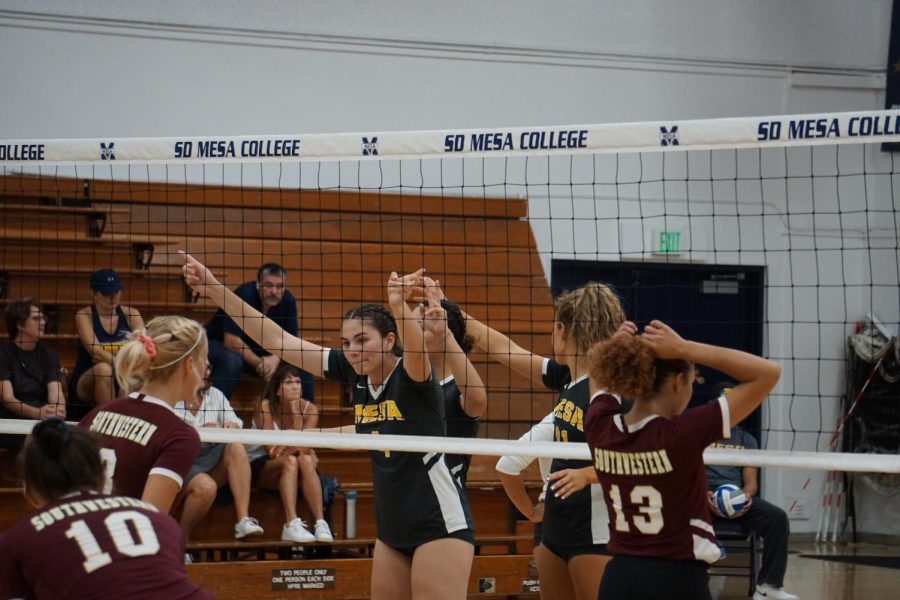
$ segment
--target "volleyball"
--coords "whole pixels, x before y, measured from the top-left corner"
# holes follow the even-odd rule
[[[743,490],[738,486],[731,484],[725,484],[718,487],[714,494],[714,501],[721,515],[727,518],[731,518],[744,509],[748,502],[748,500]]]

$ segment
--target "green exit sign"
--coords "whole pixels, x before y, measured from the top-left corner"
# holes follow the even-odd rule
[[[655,233],[655,242],[654,253],[659,254],[681,254],[683,238],[681,231],[674,231],[662,230]]]

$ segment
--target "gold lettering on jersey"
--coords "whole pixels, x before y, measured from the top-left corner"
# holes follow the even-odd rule
[[[400,421],[404,420],[402,413],[394,400],[387,400],[374,404],[369,404],[365,405],[357,404],[354,408],[355,424],[367,424],[376,422],[391,421]]]
[[[554,417],[572,425],[579,431],[583,431],[583,410],[570,400],[561,399],[554,410]]]
[[[59,505],[32,517],[29,521],[36,531],[40,531],[69,516],[77,515],[119,508],[133,507],[142,508],[155,512],[159,512],[155,506],[134,498],[124,497],[109,497],[75,501]]]
[[[152,436],[159,427],[140,418],[105,411],[101,411],[95,416],[89,430],[111,437],[126,439],[142,446],[146,446]]]
[[[717,442],[710,445],[709,448],[720,449],[736,449],[741,450],[746,449],[744,445],[740,444],[728,444],[720,442]]]
[[[620,452],[596,448],[594,452],[594,466],[598,471],[617,475],[635,476],[646,475],[660,475],[674,471],[665,449],[646,452]]]
[[[123,345],[123,342],[111,342],[107,343],[101,343],[101,349],[113,355],[115,355],[120,350]]]

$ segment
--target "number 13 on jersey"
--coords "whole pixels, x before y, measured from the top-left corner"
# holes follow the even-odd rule
[[[626,512],[621,490],[619,485],[610,485],[609,494],[615,517],[614,527],[617,531],[625,533],[630,532],[632,524],[641,533],[649,535],[657,534],[662,530],[664,523],[662,512],[663,499],[661,495],[653,486],[645,485],[633,486],[627,498],[631,506],[638,510],[636,514],[632,509]],[[630,524],[627,513],[634,513]]]

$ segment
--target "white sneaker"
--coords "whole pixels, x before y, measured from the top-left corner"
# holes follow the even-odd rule
[[[311,542],[316,540],[315,536],[305,528],[305,523],[299,518],[295,518],[289,523],[285,524],[282,534],[281,539],[285,541],[304,542]]]
[[[235,539],[242,539],[250,535],[255,535],[262,534],[264,531],[257,519],[247,516],[249,517],[244,517],[235,525],[234,534]]]
[[[760,584],[757,587],[752,600],[799,600],[798,596],[785,591],[782,587],[775,587],[768,584]]]
[[[328,524],[325,520],[321,519],[316,521],[315,526],[315,539],[319,542],[333,542],[334,538]]]

